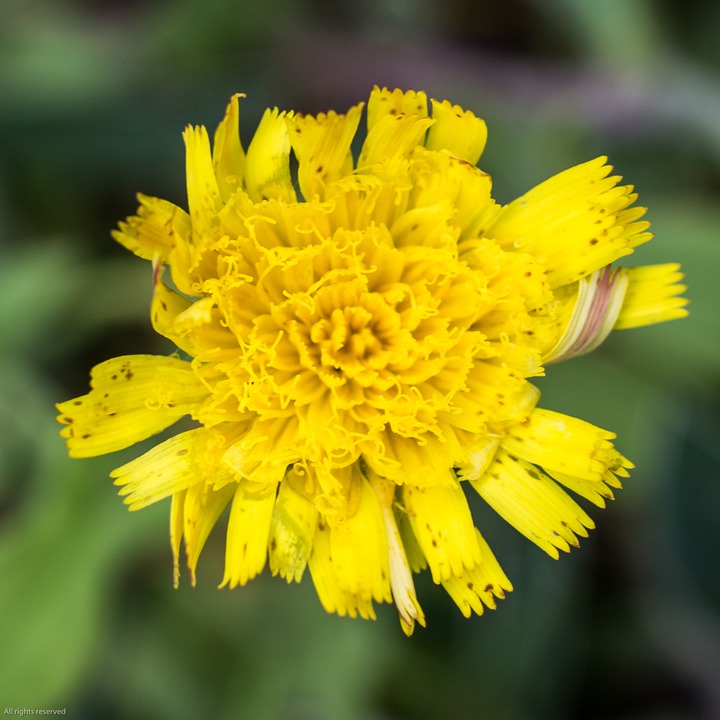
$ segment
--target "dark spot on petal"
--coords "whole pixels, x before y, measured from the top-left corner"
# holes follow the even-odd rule
[[[177,451],[176,455],[180,457],[185,455],[188,453],[188,449],[185,448],[178,451]]]

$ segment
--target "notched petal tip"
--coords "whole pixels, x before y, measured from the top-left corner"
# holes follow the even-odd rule
[[[446,150],[473,165],[477,163],[485,147],[487,139],[487,127],[485,121],[466,110],[445,100],[441,102],[432,99],[432,117],[435,122],[429,129],[425,145],[429,150]]]
[[[240,140],[239,121],[239,99],[245,97],[245,93],[237,93],[232,96],[224,117],[215,132],[213,140],[212,158],[219,189],[224,203],[239,189],[243,187],[244,183],[245,154]]]
[[[677,262],[657,265],[644,266],[628,269],[629,285],[623,305],[613,329],[628,329],[687,317],[689,313],[687,307],[689,300],[683,296],[687,289],[686,285],[681,282],[684,277]]]
[[[386,87],[381,88],[376,85],[371,93],[368,103],[367,122],[369,132],[386,116],[414,116],[420,118],[428,117],[428,102],[426,93],[422,91],[416,91],[410,90],[405,92],[399,89],[390,90]]]

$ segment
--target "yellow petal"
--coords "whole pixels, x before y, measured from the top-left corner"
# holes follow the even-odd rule
[[[386,430],[382,436],[382,445],[377,445],[375,441],[370,441],[361,445],[364,461],[379,475],[390,478],[400,485],[406,482],[430,485],[436,483],[453,484],[454,480],[447,471],[453,464],[453,458],[445,443],[428,434],[419,446],[417,439],[404,437]],[[404,418],[399,413],[395,420],[400,424]]]
[[[368,105],[368,133],[361,152],[357,167],[361,173],[379,163],[390,163],[394,160],[408,157],[413,149],[421,143],[427,130],[434,122],[428,116],[426,95],[422,93],[381,90],[376,87],[371,94]]]
[[[205,127],[188,126],[183,134],[186,147],[186,173],[188,201],[195,242],[199,243],[202,238],[213,237],[219,225],[217,214],[222,206],[222,200],[212,160],[209,138]]]
[[[333,561],[333,547],[330,527],[321,522],[316,533],[313,547],[313,551],[309,560],[309,566],[315,588],[322,604],[327,612],[336,613],[341,616],[360,617],[367,619],[376,619],[372,595],[366,591],[354,593],[342,586],[336,565]],[[377,600],[386,599],[390,589],[383,593]]]
[[[573,492],[591,502],[597,506],[603,508],[606,506],[606,500],[610,500],[614,499],[614,494],[611,488],[619,486],[619,481],[611,471],[607,471],[604,475],[603,482],[593,481],[549,469],[546,471],[553,479]]]
[[[622,466],[623,460],[612,444],[615,434],[573,417],[536,407],[526,421],[512,428],[501,442],[503,448],[511,454],[540,466],[544,469],[575,476],[592,482],[601,482],[605,472]]]
[[[158,333],[171,340],[179,348],[192,357],[201,359],[208,355],[218,362],[227,357],[236,358],[238,350],[237,337],[229,330],[220,311],[216,306],[214,298],[206,296],[194,302],[164,284],[159,276],[155,286],[151,309],[151,316],[153,327]]]
[[[412,194],[414,204],[418,207],[446,202],[453,210],[452,224],[460,229],[459,239],[483,237],[486,228],[501,208],[491,197],[492,182],[490,176],[461,158],[447,153],[434,152],[421,148],[416,148],[412,160],[410,173],[414,183]],[[430,132],[435,129],[432,125]]]
[[[67,440],[71,457],[89,457],[119,450],[149,437],[168,427],[184,415],[191,414],[195,408],[207,395],[207,390],[197,377],[190,363],[171,357],[138,355],[116,357],[93,368],[91,375],[91,391],[87,395],[58,404],[57,408],[61,414],[58,420],[67,426],[60,432]]]
[[[188,569],[190,573],[191,583],[194,587],[196,581],[196,569],[201,552],[210,533],[222,513],[232,498],[235,490],[235,484],[230,482],[216,490],[205,481],[191,486],[185,494],[183,505],[183,535],[185,542]]]
[[[226,465],[241,476],[258,483],[275,483],[281,480],[288,466],[299,459],[300,455],[298,447],[298,422],[296,416],[290,416],[285,412],[284,417],[256,420],[250,425],[249,430],[241,435],[239,439],[228,447],[223,459]]]
[[[227,201],[237,189],[242,188],[244,174],[245,156],[240,139],[239,128],[239,105],[238,100],[245,95],[240,93],[233,95],[227,109],[225,116],[215,132],[213,144],[213,165],[219,188],[223,201]]]
[[[407,513],[397,502],[393,508],[396,522],[406,557],[409,565],[413,573],[419,573],[427,568],[428,564],[413,529]]]
[[[383,517],[378,500],[368,481],[357,472],[353,478],[354,486],[353,491],[358,493],[355,512],[346,516],[341,522],[331,522],[330,527],[330,539],[332,563],[339,587],[343,593],[359,599],[358,609],[372,604],[372,600],[380,602],[389,601],[391,597],[388,549]]]
[[[150,260],[159,257],[166,258],[176,245],[188,242],[191,235],[191,227],[190,218],[185,211],[170,202],[158,198],[137,194],[140,205],[136,215],[128,218],[119,224],[119,229],[111,232],[114,239],[139,257]]]
[[[314,537],[312,554],[309,559],[309,567],[316,592],[323,607],[328,613],[336,613],[343,617],[349,614],[352,617],[357,617],[358,613],[363,617],[369,618],[374,616],[374,611],[371,602],[347,595],[339,586],[336,573],[332,563],[330,536],[330,529],[321,519]]]
[[[402,115],[423,118],[428,117],[427,95],[423,92],[410,91],[404,92],[398,89],[391,90],[375,86],[371,93],[368,104],[368,133],[382,120],[389,115],[394,116]]]
[[[295,115],[288,118],[290,141],[298,162],[298,182],[305,200],[311,200],[317,196],[323,197],[325,185],[352,172],[353,162],[350,147],[360,120],[363,104],[359,104],[350,109],[346,115],[341,115],[331,112],[314,116]]]
[[[300,581],[303,575],[312,550],[313,542],[318,523],[318,511],[312,501],[300,491],[303,480],[295,468],[291,468],[280,485],[273,513],[269,545],[270,568],[273,575],[279,575],[288,581]]]
[[[481,556],[468,504],[460,484],[456,483],[449,485],[433,485],[426,487],[415,487],[408,485],[403,487],[402,501],[415,535],[431,570],[434,582],[439,583],[450,579],[454,575],[461,576],[465,570],[471,570],[481,560]]]
[[[465,617],[470,617],[473,612],[482,616],[485,607],[496,609],[496,599],[504,599],[506,592],[512,591],[513,587],[480,532],[476,530],[477,541],[480,548],[481,560],[473,569],[464,571],[462,575],[458,576],[454,575],[442,583],[447,592],[458,606]]]
[[[441,203],[428,206],[415,208],[403,213],[391,227],[390,231],[396,247],[415,246],[449,249],[456,245],[459,234],[449,223],[454,214],[454,208],[448,203]]]
[[[569,551],[570,546],[579,546],[578,536],[587,536],[587,529],[592,529],[594,524],[587,514],[553,481],[532,465],[511,455],[501,448],[485,474],[480,479],[469,482],[492,508],[521,533],[554,558],[559,556],[558,550]]]
[[[219,481],[225,470],[218,465],[220,456],[218,449],[217,437],[205,428],[196,428],[174,436],[156,446],[141,456],[113,470],[111,475],[115,480],[115,484],[121,487],[119,494],[125,497],[124,502],[130,506],[130,510],[141,509],[157,501],[186,489],[195,484],[204,481],[210,476]]]
[[[680,266],[675,263],[645,266],[628,269],[629,285],[614,329],[627,329],[684,317],[689,314],[685,307],[688,303],[688,299],[678,296],[688,288],[680,282],[684,276],[680,271]]]
[[[522,377],[518,377],[519,373],[505,362],[477,361],[468,374],[467,382],[470,392],[463,398],[458,398],[455,402],[472,404],[474,410],[480,413],[489,415],[492,422],[490,429],[495,432],[523,421],[534,408],[540,396],[540,391],[532,384]]]
[[[485,121],[475,116],[471,111],[464,110],[458,105],[452,105],[447,99],[441,102],[432,99],[432,117],[435,123],[429,130],[425,145],[430,150],[446,150],[473,165],[477,163],[485,147],[487,139],[487,127]]]
[[[402,630],[408,637],[413,633],[416,622],[425,627],[425,618],[417,599],[410,565],[393,509],[395,490],[395,484],[370,472],[369,476],[374,490],[378,498],[382,512],[388,549],[391,591],[398,612]]]
[[[296,194],[292,184],[289,165],[290,141],[286,120],[288,113],[280,112],[276,108],[265,112],[249,146],[245,161],[245,179],[246,189],[251,199],[256,202],[268,199],[275,199],[287,202],[296,202]]]
[[[486,231],[488,236],[495,238],[506,248],[517,248],[543,260],[551,287],[557,287],[574,282],[632,252],[633,248],[653,237],[646,231],[650,223],[638,221],[646,209],[631,206],[636,197],[631,186],[619,186],[619,176],[608,176],[612,169],[606,162],[606,158],[601,157],[562,172],[545,181],[504,208]]]
[[[323,512],[317,528],[309,561],[309,567],[319,598],[328,612],[375,620],[373,601],[383,602],[391,599],[389,576],[388,546],[379,501],[368,481],[361,473],[358,464],[349,467],[338,471],[335,479],[338,493],[341,489],[345,496],[345,503],[322,503],[328,506],[329,513]],[[331,484],[326,477],[321,486],[324,493]]]
[[[484,435],[476,437],[472,443],[466,448],[464,457],[458,465],[459,469],[459,473],[462,480],[475,480],[480,478],[485,472],[492,461],[499,446],[500,438]]]
[[[184,501],[187,490],[186,489],[178,491],[172,495],[170,515],[170,542],[173,559],[173,587],[178,589],[180,577],[180,548],[183,532],[183,525]]]
[[[191,301],[163,283],[159,275],[154,287],[154,292],[151,307],[151,321],[156,332],[172,340],[180,348],[193,355],[192,348],[186,343],[184,338],[170,329],[176,317],[192,305]]]
[[[248,481],[240,481],[233,497],[228,526],[226,544],[225,573],[220,587],[244,585],[262,571],[266,562],[272,514],[277,489],[275,485],[259,486]]]

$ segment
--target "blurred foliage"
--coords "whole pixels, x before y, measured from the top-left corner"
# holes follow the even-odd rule
[[[152,720],[193,718],[495,720],[582,718],[677,720],[720,717],[720,575],[715,557],[720,538],[715,512],[720,503],[720,285],[714,275],[720,264],[720,123],[720,6],[708,0],[688,4],[672,0],[444,0],[292,0],[252,1],[3,0],[0,4],[0,626],[0,704],[6,707],[67,708],[67,717]],[[579,551],[555,564],[479,505],[473,511],[517,589],[493,614],[466,621],[426,576],[418,584],[430,626],[406,640],[391,607],[380,608],[376,624],[325,616],[308,580],[291,588],[265,575],[240,591],[220,591],[222,536],[215,532],[204,554],[198,588],[172,591],[165,505],[128,515],[106,476],[126,456],[70,462],[56,433],[53,402],[85,392],[90,366],[108,356],[163,348],[147,327],[148,269],[112,243],[107,230],[134,210],[137,190],[184,203],[184,158],[179,132],[188,123],[217,124],[231,93],[244,90],[243,133],[249,133],[266,105],[309,111],[346,107],[365,97],[374,83],[420,88],[472,108],[487,118],[491,138],[482,166],[493,175],[498,198],[508,200],[555,172],[599,154],[608,154],[620,173],[637,185],[658,238],[639,252],[639,263],[681,261],[688,275],[692,316],[683,322],[614,335],[598,353],[563,366],[541,381],[543,404],[618,431],[620,447],[638,466],[617,503],[602,513],[600,527]]]

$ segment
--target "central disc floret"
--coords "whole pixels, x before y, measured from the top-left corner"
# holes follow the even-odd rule
[[[366,387],[374,384],[380,371],[384,369],[401,348],[399,315],[378,294],[363,292],[352,304],[336,306],[334,302],[344,294],[352,294],[355,289],[343,286],[324,289],[318,296],[318,314],[310,319],[312,323],[309,327],[309,354],[313,361],[313,365],[329,385],[327,374],[351,379]]]
[[[239,362],[226,365],[241,412],[252,412],[261,419],[296,417],[299,459],[320,457],[313,447],[320,442],[349,461],[397,446],[397,438],[420,439],[429,434],[442,440],[449,426],[472,427],[493,419],[483,399],[475,403],[471,386],[484,383],[482,360],[496,358],[504,364],[488,371],[495,378],[508,375],[507,341],[497,336],[495,328],[503,303],[517,316],[522,304],[521,298],[512,299],[505,284],[497,294],[492,277],[474,264],[472,252],[461,258],[454,243],[450,248],[399,247],[386,224],[372,224],[359,230],[334,229],[302,247],[258,247],[253,262],[237,274],[229,261],[223,262],[230,270],[219,284],[216,302],[242,351]],[[221,255],[231,257],[235,251],[233,240],[224,244]],[[218,394],[229,386],[219,377]],[[247,318],[248,307],[254,308],[254,318]]]
[[[333,266],[317,279],[314,258],[307,253],[288,262],[287,269],[265,273],[258,267],[259,282],[254,286],[258,297],[267,296],[269,317],[255,326],[263,331],[263,340],[249,360],[262,362],[274,376],[293,369],[297,376],[306,378],[304,386],[314,383],[307,373],[314,374],[317,393],[329,391],[342,404],[352,387],[356,393],[371,390],[385,392],[394,386],[398,394],[404,385],[420,386],[439,371],[455,353],[467,354],[463,339],[470,318],[459,319],[449,312],[446,300],[462,289],[471,297],[473,289],[462,285],[466,271],[453,254],[440,251],[433,257],[420,258],[416,253],[392,247],[386,228],[378,228],[374,233],[359,234],[355,241],[334,253],[329,252],[330,239],[321,246],[326,255],[333,258]],[[476,298],[467,297],[468,307],[477,307]],[[298,277],[305,277],[304,287],[298,287]]]

